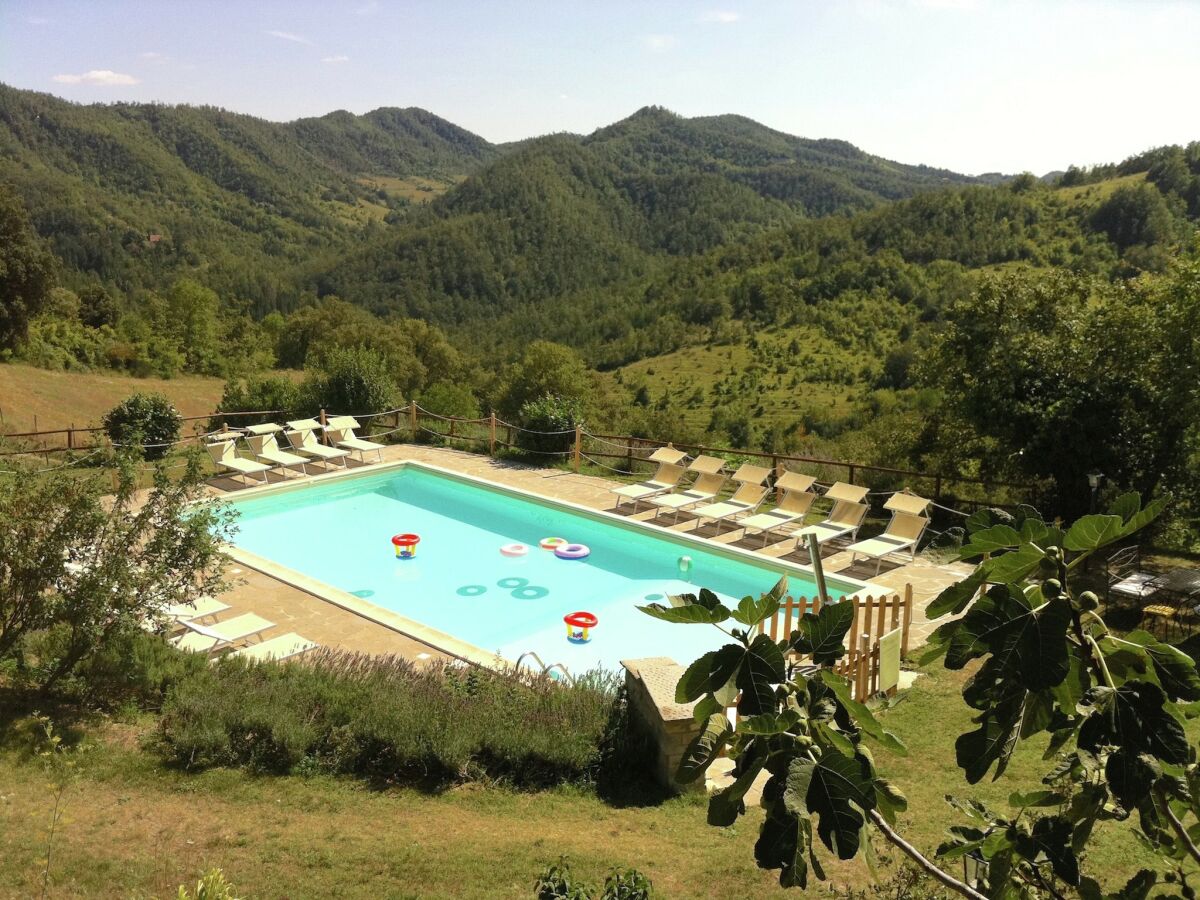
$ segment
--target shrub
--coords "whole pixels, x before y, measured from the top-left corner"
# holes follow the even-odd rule
[[[136,393],[110,410],[102,420],[105,430],[112,443],[120,445],[142,445],[141,452],[145,459],[161,459],[171,449],[167,445],[178,440],[182,423],[182,418],[172,403],[163,395]]]
[[[234,892],[234,888],[226,880],[220,869],[215,868],[207,871],[197,883],[194,892],[189,893],[184,885],[178,888],[177,900],[238,900]]]
[[[237,416],[236,425],[261,424],[278,420],[293,418],[300,406],[300,387],[285,375],[232,380],[227,383],[216,412],[207,425],[209,431],[221,428],[224,422],[223,414],[238,412],[266,412],[260,416]],[[274,415],[269,411],[281,411]]]
[[[417,668],[403,659],[323,651],[304,665],[248,664],[229,657],[186,678],[169,690],[153,745],[166,760],[190,768],[241,766],[264,772],[323,771],[435,786],[475,778],[499,779],[523,788],[590,782],[600,767],[602,741],[616,694],[610,677],[583,678],[572,685],[448,664]]]
[[[638,870],[617,868],[610,871],[600,892],[575,877],[571,871],[568,859],[563,855],[558,862],[548,865],[534,884],[537,900],[632,900],[648,900],[652,895],[652,885],[649,879]]]
[[[432,384],[421,393],[418,401],[421,407],[430,412],[445,416],[455,416],[465,418],[479,418],[481,414],[479,402],[469,387],[462,384],[442,381]]]
[[[560,454],[568,451],[574,446],[574,431],[577,425],[582,425],[581,406],[577,401],[563,398],[552,394],[547,394],[527,402],[520,409],[519,424],[527,431],[518,431],[516,441],[518,447],[527,452],[541,455]]]
[[[380,354],[365,348],[331,350],[321,369],[307,375],[300,388],[300,407],[305,414],[314,415],[322,408],[333,414],[360,415],[388,410],[396,405],[397,386],[385,360]]]

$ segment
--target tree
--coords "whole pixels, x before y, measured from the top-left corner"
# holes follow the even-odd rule
[[[322,368],[307,375],[300,388],[300,404],[304,412],[314,414],[322,408],[333,414],[363,415],[385,411],[394,407],[397,399],[397,390],[386,362],[377,352],[364,348],[354,349],[335,349],[326,356]]]
[[[182,418],[172,403],[164,395],[136,393],[107,412],[103,420],[105,432],[116,447],[128,450],[145,459],[160,459],[168,453],[171,445],[178,440],[182,423]]]
[[[830,603],[802,618],[793,632],[776,641],[756,627],[779,610],[787,579],[757,600],[748,596],[732,609],[707,590],[639,608],[669,623],[718,625],[733,640],[692,663],[679,680],[675,701],[695,704],[701,730],[678,766],[679,781],[698,780],[722,752],[734,760],[733,784],[709,796],[708,822],[730,826],[745,812],[744,794],[762,771],[769,773],[762,793],[765,816],[754,852],[759,866],[779,870],[780,885],[805,887],[809,872],[824,878],[816,841],[842,860],[868,852],[871,826],[943,886],[970,898],[1115,897],[1083,872],[1084,852],[1097,822],[1131,823],[1136,812],[1139,836],[1161,854],[1189,897],[1182,860],[1200,861],[1194,836],[1200,829],[1200,763],[1183,730],[1183,703],[1200,700],[1200,676],[1191,657],[1141,631],[1116,636],[1098,615],[1096,595],[1079,590],[1075,580],[1089,556],[1137,533],[1163,511],[1162,500],[1143,507],[1137,493],[1121,495],[1105,514],[1085,516],[1066,529],[1047,523],[1028,507],[1013,515],[985,509],[969,518],[961,559],[984,559],[964,581],[945,590],[928,609],[929,616],[961,615],[933,633],[928,661],[944,654],[947,669],[979,664],[963,692],[964,702],[976,712],[973,728],[956,740],[957,760],[968,783],[976,783],[994,769],[998,779],[1020,742],[1045,734],[1058,761],[1037,789],[1012,794],[1013,814],[998,815],[977,803],[954,801],[969,818],[938,851],[940,865],[904,839],[896,828],[908,804],[900,790],[879,774],[870,745],[898,754],[906,751],[831,666],[845,653],[844,638],[853,622],[853,604]],[[978,885],[968,885],[949,872],[954,860],[968,852],[982,857],[987,869]],[[1146,869],[1120,890],[1124,898],[1144,898],[1159,877]],[[736,699],[740,719],[732,726],[724,708]],[[820,668],[809,675],[796,662],[803,656]]]
[[[168,607],[222,589],[220,543],[229,538],[229,519],[220,508],[205,500],[199,454],[191,454],[182,477],[172,481],[163,469],[155,469],[153,490],[142,500],[130,454],[121,454],[117,490],[108,498],[108,479],[61,472],[40,477],[0,478],[0,655],[0,663],[13,659],[38,688],[48,688],[74,671],[84,661],[137,630]]]
[[[23,204],[10,188],[0,184],[0,351],[12,348],[25,337],[30,319],[38,314],[46,300],[50,288],[54,285],[53,260],[34,232]]]
[[[1194,384],[1200,353],[1190,337],[1200,326],[1200,264],[1180,263],[1167,277],[1144,277],[1129,285],[1109,286],[1061,273],[1018,273],[985,279],[976,294],[951,306],[941,344],[923,361],[923,380],[944,392],[943,416],[964,421],[978,438],[974,447],[963,447],[960,455],[978,454],[985,476],[1052,479],[1056,511],[1070,517],[1085,511],[1090,498],[1086,475],[1094,470],[1105,473],[1113,484],[1151,494],[1165,478],[1170,481],[1186,468],[1188,432],[1200,413]]]
[[[1161,192],[1152,185],[1143,183],[1137,185],[1122,187],[1114,191],[1108,199],[1095,210],[1091,220],[1093,227],[1104,232],[1117,247],[1123,250],[1135,245],[1160,243],[1170,240],[1174,231],[1174,225],[1170,210]]]
[[[419,394],[418,403],[424,409],[439,415],[469,418],[479,418],[481,413],[478,399],[468,386],[459,383],[440,381],[429,385]]]
[[[527,402],[549,395],[582,405],[588,398],[590,383],[586,366],[578,354],[570,348],[547,341],[537,340],[529,344],[519,360],[507,370],[496,405],[497,410],[505,417],[517,417]]]
[[[165,330],[176,337],[187,371],[204,374],[220,374],[222,366],[222,355],[220,343],[220,299],[215,292],[189,279],[181,279],[173,285],[167,296]]]

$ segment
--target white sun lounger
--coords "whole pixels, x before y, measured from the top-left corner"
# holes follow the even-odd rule
[[[271,470],[273,466],[238,457],[235,450],[235,441],[231,439],[217,441],[207,444],[206,448],[214,463],[224,471],[239,474],[244,478],[247,484],[253,483],[249,476],[253,474],[262,474],[264,483],[266,479],[266,473]]]
[[[201,595],[190,603],[180,603],[169,606],[163,610],[163,615],[170,620],[181,623],[186,620],[195,621],[213,616],[229,609],[228,605],[209,595]]]
[[[877,561],[876,573],[877,575],[884,559],[893,554],[907,551],[911,562],[915,559],[915,550],[930,521],[926,514],[930,501],[910,493],[899,492],[892,495],[883,506],[892,512],[892,517],[885,531],[878,536],[854,543],[847,548],[852,554],[852,563],[860,555]]]
[[[808,535],[816,535],[818,545],[843,537],[855,538],[868,511],[868,505],[862,502],[868,493],[868,488],[836,482],[823,494],[824,498],[833,500],[834,504],[825,520],[799,529],[793,533],[797,540],[797,547],[807,540]]]
[[[222,650],[239,641],[245,640],[273,627],[273,623],[253,613],[246,613],[209,626],[189,621],[183,623],[187,631],[173,642],[178,648],[194,652],[212,652]]]
[[[299,466],[302,474],[307,474],[308,458],[285,451],[278,446],[277,432],[282,431],[282,426],[268,424],[249,426],[247,430],[248,434],[246,440],[257,460],[266,464],[277,467],[284,471],[289,467]]]
[[[771,469],[749,464],[742,464],[731,478],[739,484],[733,495],[726,500],[699,507],[693,511],[699,517],[712,520],[717,523],[717,533],[719,534],[722,523],[753,512],[761,505],[769,490],[765,483],[771,473]]]
[[[669,492],[676,487],[687,469],[680,464],[687,454],[668,446],[658,449],[648,457],[648,461],[657,463],[657,470],[653,476],[641,482],[613,488],[612,492],[617,495],[617,507],[625,500],[632,501],[635,512],[640,501]]]
[[[377,452],[379,456],[379,461],[382,462],[382,451],[386,445],[359,438],[354,431],[361,426],[352,416],[339,416],[329,420],[324,428],[325,434],[333,445],[350,451],[359,453],[360,459],[365,462],[365,452]]]
[[[254,644],[246,646],[232,652],[231,656],[258,661],[275,660],[281,660],[296,656],[318,647],[319,645],[293,632],[291,632]]]
[[[339,460],[345,463],[345,459],[350,455],[350,451],[320,444],[314,432],[321,427],[315,419],[290,421],[288,425],[292,430],[285,431],[285,435],[293,451],[328,464],[335,460]]]
[[[651,503],[660,508],[659,512],[664,509],[674,510],[676,522],[681,511],[689,507],[713,501],[725,486],[728,476],[723,473],[724,459],[701,455],[695,458],[687,470],[697,475],[691,486],[676,492],[649,498]]]
[[[810,490],[815,481],[815,477],[788,471],[778,478],[774,486],[780,494],[778,503],[774,509],[752,515],[742,520],[741,524],[748,534],[752,529],[762,533],[764,548],[772,532],[803,521],[818,496]]]

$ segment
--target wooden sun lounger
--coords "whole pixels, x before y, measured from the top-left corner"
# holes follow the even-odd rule
[[[669,492],[676,487],[686,471],[685,467],[679,464],[686,458],[685,452],[669,447],[658,448],[647,460],[658,464],[655,474],[645,481],[613,488],[612,492],[617,495],[617,508],[625,500],[633,501],[634,512],[641,501]]]
[[[225,649],[240,641],[246,640],[273,627],[273,623],[253,613],[246,613],[210,626],[188,621],[183,623],[188,631],[172,642],[179,648],[187,651],[211,653]]]
[[[282,635],[232,651],[231,656],[258,661],[275,660],[282,660],[302,654],[318,647],[320,645],[293,632]]]
[[[868,494],[868,488],[837,482],[825,492],[824,497],[833,500],[834,504],[825,520],[796,530],[793,535],[797,540],[797,548],[811,535],[815,536],[819,545],[843,537],[855,537],[868,511],[868,505],[862,502]]]
[[[263,463],[241,458],[236,455],[234,439],[216,441],[207,444],[206,448],[213,462],[227,472],[239,474],[244,478],[248,485],[254,482],[248,477],[253,474],[262,474],[264,484],[266,480],[266,473],[275,467]]]
[[[365,463],[365,452],[377,452],[379,456],[379,461],[382,462],[382,451],[386,445],[359,438],[354,431],[361,426],[352,416],[339,416],[329,420],[324,429],[325,435],[333,445],[354,452],[358,452],[361,460]]]
[[[299,466],[302,474],[307,474],[308,458],[288,452],[278,446],[277,432],[282,431],[282,426],[272,425],[248,426],[247,442],[257,460],[285,471],[290,467]]]
[[[346,458],[350,456],[350,451],[321,444],[318,440],[315,431],[321,427],[315,419],[290,421],[288,425],[292,430],[285,431],[285,435],[290,445],[291,449],[298,453],[328,464],[335,460],[340,460],[344,465]]]
[[[718,496],[729,478],[722,471],[724,460],[707,456],[699,456],[688,466],[688,470],[697,476],[691,486],[676,492],[650,498],[650,502],[659,508],[659,512],[664,509],[675,510],[675,522],[681,511],[689,507],[712,501]]]
[[[726,500],[709,504],[695,509],[694,513],[701,518],[710,519],[717,523],[717,533],[720,533],[721,524],[725,521],[754,512],[763,502],[769,490],[765,483],[771,473],[771,469],[744,463],[731,478],[739,485],[732,496]]]
[[[884,559],[893,554],[908,551],[910,561],[915,560],[915,550],[930,521],[926,514],[930,501],[909,493],[899,492],[892,495],[883,506],[892,512],[892,517],[885,531],[878,536],[854,543],[847,548],[852,554],[852,562],[860,555],[877,561],[876,573],[877,575]]]
[[[781,494],[778,504],[774,509],[752,515],[740,521],[747,534],[752,530],[760,531],[763,537],[763,547],[765,547],[772,532],[803,521],[818,496],[810,490],[815,481],[814,477],[794,472],[786,472],[776,480],[775,487]]]

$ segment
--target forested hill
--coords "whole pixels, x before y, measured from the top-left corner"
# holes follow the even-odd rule
[[[318,278],[318,290],[362,302],[379,312],[400,312],[445,322],[459,322],[509,311],[584,289],[599,289],[655,271],[671,258],[693,256],[813,217],[864,210],[921,192],[974,181],[947,171],[898,164],[867,154],[844,142],[806,140],[777,132],[737,115],[689,119],[649,106],[630,117],[585,137],[557,135],[522,142],[424,209],[337,262]]]
[[[344,112],[279,124],[210,107],[121,104],[84,106],[0,85],[0,181],[14,186],[61,264],[64,282],[79,289],[96,280],[118,295],[163,289],[181,276],[191,277],[259,313],[293,308],[306,297],[333,292],[378,310],[407,311],[449,322],[502,311],[529,301],[636,277],[669,257],[692,255],[804,218],[860,209],[967,179],[954,173],[891,163],[838,141],[795,138],[736,115],[689,119],[652,106],[588,136],[559,134],[500,147],[421,109],[380,109],[361,116]]]
[[[419,199],[431,198],[498,154],[484,139],[420,109],[380,109],[359,117],[345,112],[280,124],[215,108],[149,104],[77,105],[47,95],[0,86],[0,180],[16,188],[72,283],[91,275],[122,294],[137,288],[159,289],[184,273],[196,276],[230,299],[250,300],[262,313],[295,300],[300,290],[291,272],[317,255],[338,251],[373,223]]]

